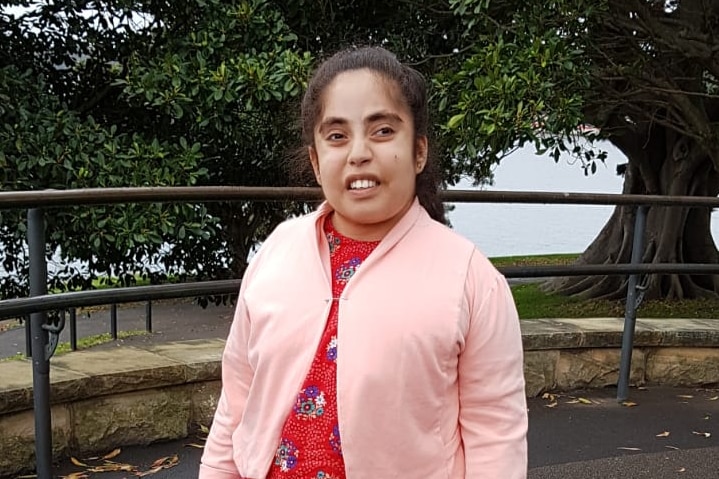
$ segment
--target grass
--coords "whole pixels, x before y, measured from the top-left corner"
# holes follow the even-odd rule
[[[114,341],[109,333],[104,333],[104,334],[88,336],[77,340],[77,349],[80,350],[90,348],[101,344],[105,344]],[[132,337],[148,335],[148,332],[140,330],[131,330],[127,331],[118,331],[118,339],[126,339]],[[56,349],[55,355],[65,354],[72,351],[71,346],[69,342],[61,342]],[[17,353],[15,355],[0,359],[0,362],[15,360],[25,360],[25,353]]]
[[[520,319],[556,318],[624,317],[625,311],[624,301],[590,300],[585,300],[544,293],[540,287],[540,283],[529,283],[513,286],[512,289]],[[637,317],[648,318],[715,318],[719,312],[719,301],[706,299],[690,299],[692,300],[668,301],[659,300],[642,302],[637,312]]]
[[[579,255],[578,253],[572,253],[570,254],[557,254],[543,255],[521,256],[510,256],[489,258],[490,260],[495,267],[516,266],[534,266],[557,265],[569,265],[573,263]]]
[[[625,305],[623,301],[593,300],[585,300],[546,293],[541,290],[541,283],[534,282],[515,285],[512,288],[520,319],[559,318],[625,317]],[[637,310],[637,316],[644,318],[715,318],[719,312],[719,300],[703,299],[693,299],[691,300],[669,301],[662,300],[644,301]],[[518,256],[491,258],[492,263],[497,267],[508,266],[561,265],[571,264],[579,254],[555,254],[557,255]]]
[[[104,289],[118,287],[122,286],[118,278],[113,277],[109,278],[105,276],[101,276],[97,278],[94,278],[91,283],[93,289]],[[150,280],[147,278],[143,278],[140,274],[135,274],[135,283],[131,286],[147,286],[151,284]],[[82,291],[82,288],[75,288],[66,290],[58,288],[54,288],[49,291],[51,293],[59,293],[67,291]],[[172,277],[166,281],[168,282],[172,282]]]

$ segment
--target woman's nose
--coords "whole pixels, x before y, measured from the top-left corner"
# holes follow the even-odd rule
[[[348,158],[348,162],[353,165],[358,166],[371,160],[372,155],[367,141],[363,138],[357,138],[352,141],[351,147]]]

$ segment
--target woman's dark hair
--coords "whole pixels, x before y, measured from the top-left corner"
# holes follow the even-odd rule
[[[314,130],[322,111],[322,96],[328,85],[341,73],[354,70],[367,69],[396,84],[398,93],[402,96],[413,117],[415,137],[422,136],[429,137],[429,120],[427,90],[425,79],[419,72],[399,62],[393,54],[383,48],[375,47],[364,47],[346,50],[335,54],[320,64],[311,79],[302,101],[301,110],[301,120],[303,149],[302,168],[311,168],[307,155],[307,146],[314,145]],[[416,194],[420,203],[433,219],[447,225],[444,206],[439,196],[441,178],[430,146],[425,167],[416,178]]]

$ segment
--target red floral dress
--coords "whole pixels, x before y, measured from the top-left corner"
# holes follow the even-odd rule
[[[345,479],[345,474],[339,430],[336,397],[336,363],[337,357],[338,299],[349,280],[379,242],[358,241],[339,235],[328,218],[324,225],[324,231],[329,245],[332,275],[332,290],[333,300],[325,329],[311,367],[282,430],[281,440],[267,479]]]

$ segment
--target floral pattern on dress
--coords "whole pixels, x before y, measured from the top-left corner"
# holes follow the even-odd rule
[[[341,442],[339,429],[339,425],[335,424],[330,435],[329,443],[333,451],[337,454],[341,456],[342,454]]]
[[[305,419],[312,419],[323,415],[326,402],[324,393],[320,391],[317,386],[308,386],[298,394],[294,408],[294,411],[298,417]]]
[[[340,268],[335,272],[335,279],[341,283],[346,284],[349,280],[355,273],[357,269],[361,263],[361,259],[357,257],[353,257],[342,264]]]
[[[274,464],[280,468],[282,472],[287,472],[293,469],[297,464],[299,452],[294,443],[286,439],[282,439],[281,443],[276,453]]]
[[[337,337],[333,335],[326,349],[326,359],[331,362],[337,361]]]
[[[352,278],[362,262],[371,254],[379,242],[359,241],[343,236],[334,229],[330,219],[326,219],[323,227],[330,253],[331,294],[333,299],[322,335],[309,370],[282,429],[280,443],[275,460],[267,474],[267,479],[346,479],[338,422],[337,401],[337,375],[339,303],[336,299],[340,298],[348,281]]]

